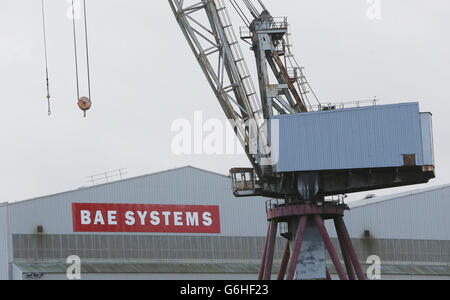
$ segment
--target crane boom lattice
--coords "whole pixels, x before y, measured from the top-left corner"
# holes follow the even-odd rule
[[[244,148],[254,168],[261,174],[258,155],[258,151],[255,151],[255,145],[262,149],[268,149],[264,131],[264,120],[260,102],[247,65],[230,19],[227,8],[223,0],[210,1],[206,0],[196,1],[168,0],[180,26],[196,58],[227,117],[230,121],[240,142]]]

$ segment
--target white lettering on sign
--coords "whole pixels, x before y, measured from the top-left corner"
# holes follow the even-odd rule
[[[91,224],[90,211],[82,210],[81,213],[81,224],[83,225],[87,225]]]
[[[206,212],[204,213],[203,214],[203,225],[207,226],[211,226],[212,225],[212,221],[211,214],[212,213]]]
[[[183,213],[181,212],[174,212],[174,225],[177,226],[182,226],[184,225],[182,221],[182,217]]]
[[[186,225],[189,226],[198,226],[199,224],[199,216],[197,212],[191,213],[192,212],[187,212],[186,215]]]
[[[97,203],[77,204],[72,204],[73,210],[73,223],[75,232],[162,232],[185,233],[220,233],[220,215],[218,206],[184,205],[124,204],[101,204]]]
[[[108,224],[111,225],[117,225],[116,214],[117,216],[117,211],[108,211]]]
[[[136,212],[138,213],[141,223],[141,225],[145,225],[145,219],[147,215],[148,212],[144,212],[144,213],[140,211]]]
[[[199,226],[199,214],[196,212],[171,212],[165,211],[161,213],[164,217],[164,223],[166,226],[170,226],[172,219],[175,226]],[[81,225],[118,225],[117,218],[117,211],[106,211],[106,218],[107,222],[103,221],[106,220],[101,211],[96,211],[94,223],[90,217],[90,211],[82,210],[80,213]],[[147,225],[147,216],[149,216],[149,224],[156,226],[160,224],[161,220],[159,216],[159,212],[155,211],[151,211],[149,215],[147,211],[136,211],[142,226]],[[135,225],[136,222],[135,213],[131,211],[127,211],[125,214],[125,221],[126,225],[131,226]],[[202,224],[205,226],[211,226],[213,222],[210,212],[204,212],[202,216]]]
[[[134,212],[130,211],[127,211],[125,214],[125,218],[126,218],[125,222],[128,226],[132,226],[136,223],[135,222]]]
[[[98,225],[99,224],[104,225],[105,223],[103,218],[102,213],[99,209],[96,213],[94,223],[94,225]]]
[[[155,226],[159,225],[160,223],[159,213],[155,211],[152,211],[150,215],[151,219],[150,223]]]
[[[165,225],[168,226],[170,225],[169,216],[170,218],[171,212],[165,211],[161,213],[164,215],[165,219]]]

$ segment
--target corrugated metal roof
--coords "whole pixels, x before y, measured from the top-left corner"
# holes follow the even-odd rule
[[[376,197],[369,199],[360,200],[349,203],[350,208],[356,208],[375,204],[388,201],[396,200],[396,199],[410,196],[425,193],[431,192],[444,189],[450,188],[450,184],[445,184],[447,185],[442,185],[425,188],[419,189],[415,189],[410,191],[384,196]]]
[[[369,231],[372,239],[424,240],[450,241],[450,219],[447,214],[450,210],[450,185],[441,186],[421,189],[394,195],[359,201],[350,204],[351,210],[346,213],[345,219],[350,235],[354,238],[364,238],[364,232]],[[336,235],[335,230],[330,222],[327,226],[334,237]],[[429,252],[431,249],[417,249],[417,251],[422,251]]]
[[[196,170],[204,173],[208,173],[212,175],[224,177],[229,177],[226,175],[222,174],[203,169],[192,166],[186,166],[162,171],[161,171],[144,175],[124,179],[117,181],[95,185],[96,186],[81,187],[77,189],[48,195],[41,196],[23,200],[12,202],[6,202],[0,203],[1,206],[2,204],[11,205],[18,204],[29,201],[33,201],[50,197],[59,196],[72,193],[83,191],[87,191],[105,187],[112,186],[130,181],[134,181],[139,179],[162,175],[168,173],[177,172],[183,170]]]
[[[8,225],[7,210],[7,206],[3,205],[0,205],[0,280],[7,280],[8,278],[9,248]]]

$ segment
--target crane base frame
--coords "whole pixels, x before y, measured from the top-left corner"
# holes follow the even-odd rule
[[[366,279],[353,246],[345,224],[343,219],[345,211],[349,209],[345,204],[329,202],[318,204],[281,204],[270,205],[267,212],[269,226],[262,259],[258,276],[258,280],[270,280],[272,275],[272,270],[277,233],[279,223],[299,220],[299,224],[297,228],[295,238],[288,240],[281,263],[277,278],[277,280],[294,280],[298,259],[300,255],[303,240],[308,220],[312,219],[319,230],[322,238],[335,267],[338,275],[341,280],[364,280]],[[345,270],[342,265],[336,250],[326,229],[324,223],[325,220],[333,220],[335,225],[345,265]],[[331,275],[327,269],[327,279],[331,281]]]

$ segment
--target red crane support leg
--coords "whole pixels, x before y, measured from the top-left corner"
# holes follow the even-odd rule
[[[324,225],[322,217],[318,215],[314,215],[314,219],[317,226],[321,234],[323,240],[332,260],[337,272],[340,279],[343,280],[348,280],[348,279],[343,268],[341,264],[337,253],[333,245],[326,229]]]
[[[290,245],[289,240],[286,245],[280,267],[278,275],[277,280],[284,280],[284,278],[286,274],[287,267],[289,262],[290,252]]]
[[[263,280],[265,264],[266,264],[267,249],[268,239],[269,241],[270,229],[270,225],[269,223],[268,230],[265,242],[262,258],[260,268],[258,275],[258,280]]]
[[[339,224],[337,222],[335,218],[334,221],[338,238],[342,254],[344,259],[345,265],[349,279],[352,280],[356,280],[356,278],[354,270],[350,256],[345,240],[341,231],[339,228]]]
[[[277,230],[277,224],[279,224],[275,221],[271,221],[269,225],[269,237],[267,242],[266,257],[265,263],[263,280],[270,280],[271,278],[273,262]]]
[[[262,280],[264,276],[264,268],[266,265],[267,247],[267,241],[269,240],[270,230],[270,223],[267,229],[267,230],[266,242],[265,240],[264,244],[264,248],[263,255],[261,259],[261,264],[259,268],[258,279],[258,280]]]
[[[351,240],[346,227],[344,221],[342,217],[337,217],[339,218],[336,218],[337,229],[342,235],[344,239],[345,245],[346,243],[346,248],[349,254],[359,280],[364,280],[366,279],[363,272],[355,251],[351,242]]]
[[[300,219],[296,234],[294,243],[294,247],[291,255],[289,265],[287,277],[287,280],[293,280],[294,278],[298,260],[300,253],[304,235],[308,219],[308,217],[303,215]]]

